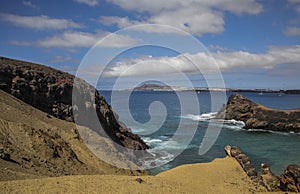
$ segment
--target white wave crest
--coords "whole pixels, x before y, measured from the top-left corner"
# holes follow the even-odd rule
[[[152,155],[152,157],[147,159],[148,158],[145,158],[141,161],[146,168],[149,169],[154,168],[152,167],[160,166],[167,163],[172,160],[174,159],[174,155],[168,152],[161,150],[151,149],[147,151]]]
[[[230,120],[218,119],[215,118],[217,114],[217,112],[212,112],[208,113],[204,113],[200,115],[195,115],[189,114],[181,117],[184,118],[189,119],[195,121],[204,122],[208,122],[212,125],[223,125],[225,129],[226,128],[237,130],[241,130],[245,125],[246,124],[242,121],[238,121],[233,119]]]
[[[142,137],[143,141],[149,145],[151,146],[149,147],[156,147],[158,143],[159,144],[163,142],[163,140],[159,139],[154,139],[147,137]]]
[[[218,112],[213,112],[209,113],[204,113],[200,115],[197,115],[189,114],[185,116],[182,116],[182,118],[184,118],[196,121],[208,121],[214,118],[216,117],[214,116],[216,116]]]

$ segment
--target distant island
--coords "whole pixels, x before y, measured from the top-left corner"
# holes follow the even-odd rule
[[[160,84],[147,83],[140,86],[136,87],[131,90],[136,91],[187,91],[206,92],[245,92],[262,93],[260,94],[267,93],[272,93],[291,94],[300,94],[300,89],[289,90],[285,90],[279,89],[278,90],[274,89],[244,89],[224,88],[218,88],[198,87],[194,87],[196,88],[189,87],[171,86]]]

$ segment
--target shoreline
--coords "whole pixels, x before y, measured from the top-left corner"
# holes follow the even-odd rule
[[[41,193],[39,192],[48,193],[62,192],[73,193],[116,193],[157,193],[161,192],[166,193],[199,193],[201,190],[201,193],[243,193],[266,192],[265,188],[263,187],[254,186],[249,178],[237,161],[234,158],[227,157],[223,158],[217,158],[208,163],[188,164],[180,166],[174,168],[160,173],[154,176],[150,175],[139,176],[119,175],[85,175],[67,176],[36,179],[5,181],[0,181],[0,186],[4,193]],[[139,177],[140,182],[136,181]]]

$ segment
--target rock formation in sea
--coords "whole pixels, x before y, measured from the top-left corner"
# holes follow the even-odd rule
[[[300,192],[300,168],[297,164],[292,164],[288,166],[280,177],[279,177],[272,173],[269,165],[265,163],[261,163],[261,170],[262,174],[259,174],[253,166],[249,157],[245,154],[236,146],[230,146],[228,145],[224,148],[227,156],[235,158],[241,166],[245,172],[250,178],[253,181],[254,185],[260,185],[264,187],[269,191],[283,191]]]
[[[219,112],[216,118],[224,118],[228,120],[234,119],[239,121],[243,121],[245,124],[244,129],[259,129],[275,131],[286,132],[291,132],[300,133],[300,109],[286,110],[275,110],[257,103],[253,102],[245,97],[239,94],[232,94],[229,98],[227,103]]]
[[[148,147],[138,135],[132,133],[130,129],[120,122],[111,107],[95,88],[86,82],[67,73],[45,66],[27,62],[0,57],[0,89],[35,107],[40,110],[60,119],[72,122],[76,119],[76,123],[90,128],[99,132],[99,129],[94,129],[100,124],[94,123],[100,121],[102,128],[110,138],[120,145],[133,150],[146,150]],[[75,92],[80,99],[74,107],[72,103],[72,92]],[[98,118],[99,119],[89,122],[89,116],[93,114],[95,111]],[[75,79],[77,79],[76,83],[80,82],[80,84],[73,84]],[[80,118],[78,116],[80,112]]]

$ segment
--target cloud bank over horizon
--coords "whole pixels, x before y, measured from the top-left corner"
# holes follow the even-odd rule
[[[109,65],[107,70],[105,71],[104,76],[110,77],[129,76],[158,75],[162,75],[175,73],[178,71],[192,74],[200,70],[203,73],[215,73],[219,70],[222,72],[228,72],[237,69],[261,69],[270,70],[281,64],[288,65],[296,65],[300,66],[300,45],[293,46],[271,46],[267,52],[262,54],[258,54],[242,51],[223,52],[219,51],[210,53],[202,52],[194,54],[185,53],[174,57],[169,57],[165,56],[161,57],[143,57],[132,59],[124,59]]]

